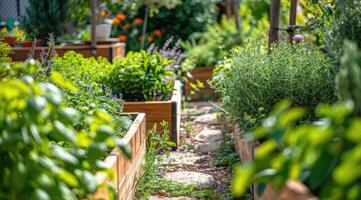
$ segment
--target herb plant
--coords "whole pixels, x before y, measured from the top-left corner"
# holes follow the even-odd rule
[[[82,115],[75,109],[64,106],[61,91],[52,84],[44,82],[40,83],[34,82],[31,77],[25,75],[24,80],[14,79],[0,81],[0,139],[1,143],[0,148],[0,181],[1,185],[0,190],[1,199],[85,199],[99,187],[95,174],[100,171],[107,171],[102,160],[108,153],[108,147],[118,146],[130,157],[129,151],[114,135],[115,130],[111,122],[111,117],[105,111],[95,110],[93,116],[85,115],[86,121],[85,127],[76,130],[72,127],[78,123]]]
[[[112,115],[114,125],[116,125],[117,133],[120,136],[125,133],[127,129],[131,125],[131,121],[128,117],[122,116],[120,114],[122,110],[122,100],[118,98],[113,97],[109,88],[107,88],[103,82],[109,75],[113,67],[105,58],[96,59],[94,58],[85,58],[81,55],[74,52],[68,52],[62,57],[56,57],[52,60],[53,62],[52,70],[58,72],[67,80],[71,81],[78,89],[77,91],[66,91],[65,99],[68,106],[76,108],[84,113],[93,114],[95,109],[102,109]],[[82,126],[82,123],[77,125]]]
[[[190,36],[190,40],[183,43],[183,47],[185,48],[185,53],[188,58],[195,61],[197,67],[211,67],[216,65],[218,60],[222,60],[229,50],[234,47],[242,43],[241,32],[236,29],[235,25],[231,21],[224,18],[220,24],[210,25],[206,28],[208,29],[204,32],[198,32],[194,33]]]
[[[354,110],[357,115],[361,117],[361,51],[357,47],[356,42],[345,42],[343,53],[340,64],[340,68],[336,77],[336,92],[340,100],[344,101],[351,100],[354,104],[355,108]]]
[[[324,42],[327,52],[337,60],[341,57],[342,53],[343,46],[344,40],[348,40],[356,42],[357,46],[360,47],[361,45],[361,36],[360,38],[361,30],[361,2],[353,0],[334,0],[334,9],[327,13],[329,15],[328,20],[325,21],[324,34]]]
[[[288,179],[299,180],[306,184],[314,195],[321,199],[344,199],[348,200],[361,198],[361,187],[360,183],[361,177],[358,171],[361,162],[360,155],[360,132],[361,118],[353,116],[353,104],[348,102],[331,105],[319,105],[315,112],[323,119],[314,123],[298,125],[301,118],[305,115],[306,109],[300,107],[290,108],[290,101],[283,101],[276,106],[269,116],[264,120],[262,124],[253,131],[245,135],[254,139],[263,138],[264,142],[255,149],[255,159],[236,168],[235,177],[233,183],[233,192],[237,195],[243,194],[251,183],[258,183],[258,191],[262,192],[266,184],[270,184],[275,189],[281,189]]]
[[[141,101],[158,100],[163,100],[167,98],[173,90],[173,84],[174,76],[172,71],[166,68],[166,66],[170,65],[172,61],[171,60],[163,59],[161,55],[157,53],[151,55],[145,51],[139,52],[129,52],[126,57],[115,60],[113,64],[114,67],[106,81],[112,91],[112,93],[120,97],[125,100]]]
[[[225,111],[229,113],[233,119],[240,123],[241,127],[246,129],[251,127],[267,114],[275,103],[282,99],[289,98],[295,105],[307,107],[313,110],[320,103],[330,103],[335,100],[334,93],[334,75],[331,61],[316,48],[307,44],[295,44],[293,45],[281,43],[273,47],[272,53],[268,54],[263,48],[247,47],[235,49],[230,55],[230,57],[215,75],[210,83],[213,88],[221,94],[221,98]]]

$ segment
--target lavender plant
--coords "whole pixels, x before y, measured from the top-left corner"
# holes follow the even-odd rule
[[[167,64],[166,69],[171,70],[172,70],[176,78],[176,79],[180,80],[184,82],[187,82],[192,85],[193,90],[197,90],[204,87],[202,83],[196,79],[196,83],[190,83],[190,79],[192,79],[191,71],[195,68],[194,62],[191,60],[185,57],[182,51],[181,46],[181,41],[179,38],[174,44],[174,37],[170,37],[170,38],[166,40],[162,47],[163,48],[158,48],[155,43],[151,44],[147,51],[148,51],[149,54],[160,54],[163,59],[171,60],[172,61],[168,66]]]

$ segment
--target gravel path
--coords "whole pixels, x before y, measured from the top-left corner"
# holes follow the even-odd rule
[[[218,167],[214,164],[217,157],[217,152],[221,144],[223,139],[228,133],[224,131],[225,122],[222,118],[223,115],[216,110],[214,106],[207,102],[198,102],[196,103],[189,103],[188,108],[183,110],[182,117],[182,121],[180,134],[181,140],[181,145],[177,151],[170,152],[168,156],[164,156],[161,160],[161,172],[160,172],[164,179],[175,181],[185,184],[192,184],[202,189],[213,189],[220,193],[227,193],[229,190],[229,186],[231,178],[229,167]],[[163,191],[159,191],[157,196],[152,196],[150,200],[186,200],[197,199],[192,197],[171,197],[170,194]]]

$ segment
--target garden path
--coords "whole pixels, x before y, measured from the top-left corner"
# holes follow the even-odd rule
[[[163,178],[167,180],[174,181],[187,185],[191,184],[196,186],[197,190],[203,190],[209,193],[206,199],[218,199],[229,193],[229,184],[231,179],[230,166],[221,166],[217,163],[221,158],[220,153],[224,148],[225,138],[229,138],[230,132],[223,116],[214,106],[207,102],[197,102],[193,103],[189,103],[186,109],[183,109],[182,116],[182,121],[180,134],[181,138],[181,144],[177,151],[173,151],[166,155],[162,156],[160,163],[161,168],[160,173]],[[172,193],[165,189],[158,191],[158,195],[149,197],[152,200],[188,200],[199,199],[199,193],[188,192],[187,196],[176,197],[172,197]]]

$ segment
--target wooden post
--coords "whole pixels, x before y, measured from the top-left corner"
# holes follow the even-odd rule
[[[93,55],[95,56],[96,54],[96,47],[97,43],[96,38],[96,25],[97,23],[96,14],[97,0],[92,0],[91,3],[91,50]]]
[[[292,38],[294,34],[294,28],[296,24],[297,5],[298,1],[299,0],[291,0],[290,4],[290,8],[289,25],[288,31],[289,35],[289,41],[292,42]]]
[[[278,32],[279,24],[280,6],[280,0],[271,0],[270,17],[270,22],[269,39],[269,50],[270,52],[272,43],[277,42],[278,40]]]
[[[239,32],[240,30],[240,25],[239,10],[239,0],[233,0],[233,12],[234,14],[236,27]]]
[[[149,5],[147,5],[145,9],[145,13],[143,22],[142,33],[142,38],[143,36],[141,43],[141,48],[139,49],[143,50],[145,47],[146,37],[147,37],[146,33],[148,21],[149,15]]]

